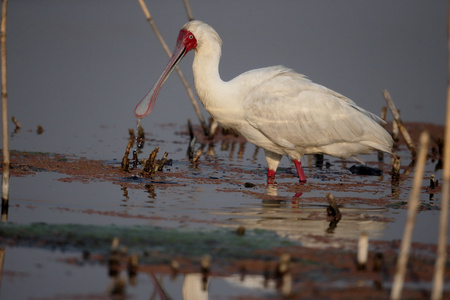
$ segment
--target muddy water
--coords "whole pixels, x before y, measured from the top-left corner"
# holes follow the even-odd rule
[[[195,165],[188,161],[183,146],[188,144],[188,136],[183,133],[182,126],[168,125],[159,129],[170,138],[156,142],[170,151],[170,157],[176,157],[162,171],[149,178],[138,177],[133,169],[129,174],[120,170],[120,160],[109,160],[100,164],[100,170],[89,160],[70,157],[48,159],[51,163],[46,166],[36,163],[44,161],[48,154],[36,154],[34,164],[24,158],[34,155],[18,153],[27,167],[20,168],[32,174],[11,177],[11,184],[13,188],[6,222],[2,232],[5,255],[1,296],[26,299],[36,295],[43,299],[61,299],[73,297],[108,297],[114,284],[108,274],[107,259],[113,237],[118,237],[122,246],[127,248],[129,253],[138,253],[142,264],[149,267],[162,265],[167,267],[147,272],[140,272],[134,285],[129,281],[125,295],[142,299],[161,289],[154,281],[154,275],[173,299],[182,299],[183,284],[196,287],[202,282],[198,260],[205,254],[212,254],[214,271],[219,274],[209,276],[208,295],[226,297],[251,295],[262,298],[281,295],[274,279],[265,279],[263,270],[250,272],[243,282],[237,266],[226,271],[228,265],[234,260],[263,259],[276,262],[279,250],[288,247],[301,247],[305,249],[335,249],[356,251],[356,242],[362,231],[367,233],[373,249],[380,249],[376,242],[394,243],[402,238],[408,200],[414,169],[409,169],[410,155],[405,146],[400,146],[399,154],[402,158],[402,176],[398,187],[391,184],[389,156],[379,163],[375,154],[362,157],[370,167],[378,168],[383,171],[383,176],[366,176],[353,174],[348,170],[356,163],[325,157],[322,165],[313,155],[306,157],[304,163],[308,183],[302,186],[297,183],[294,166],[286,159],[281,163],[276,185],[266,185],[263,152],[235,137],[216,141]],[[422,184],[421,205],[412,242],[436,245],[440,200],[439,188],[431,200],[427,187],[432,173],[438,180],[442,178],[441,170],[435,171],[437,161],[428,159]],[[343,216],[336,226],[332,226],[326,214],[328,191],[337,198]],[[181,274],[172,278],[168,266],[177,256],[187,260]],[[327,287],[333,289],[352,286],[351,281],[329,280]],[[234,233],[239,226],[245,227],[247,244],[242,245]],[[154,148],[156,139],[147,142],[140,156],[146,156]],[[82,252],[104,257],[83,259]],[[32,293],[18,287],[25,285],[36,288]],[[61,165],[73,159],[75,163],[68,168]],[[326,280],[326,272],[313,280]],[[52,281],[65,289],[52,288]],[[426,257],[432,257],[433,253],[426,249]],[[47,286],[36,294],[37,286]],[[51,170],[60,161],[61,166]],[[89,173],[84,165],[91,166]],[[270,251],[261,256],[260,251]],[[123,280],[128,280],[123,271]],[[165,238],[157,238],[161,233]]]
[[[387,203],[407,201],[411,176],[401,183],[407,187],[402,188],[398,195],[393,195],[389,174],[382,177],[353,175],[345,168],[355,164],[347,162],[345,166],[339,160],[328,158],[332,165],[327,169],[307,168],[310,179],[305,187],[296,184],[297,180],[292,168],[286,158],[278,173],[277,185],[266,185],[263,158],[257,157],[258,163],[254,164],[253,159],[254,147],[247,144],[249,155],[231,160],[229,151],[218,151],[214,157],[208,157],[195,168],[185,159],[173,161],[171,166],[166,166],[165,171],[151,179],[133,177],[126,172],[112,182],[92,177],[88,183],[81,181],[66,182],[67,175],[54,172],[39,172],[34,175],[22,177],[12,177],[11,182],[12,186],[27,186],[27,189],[12,189],[8,220],[17,223],[45,222],[50,223],[72,223],[106,225],[113,223],[128,225],[152,224],[165,227],[189,227],[204,226],[208,224],[223,226],[241,224],[247,227],[264,228],[277,227],[277,219],[281,222],[280,226],[301,231],[306,235],[311,232],[318,234],[327,224],[326,220],[316,220],[315,215],[321,215],[327,205],[325,193],[329,191],[343,202],[342,212],[352,217],[341,223],[339,227],[346,226],[335,234],[354,238],[362,229],[373,233],[373,237],[382,238],[391,232],[385,232],[385,222],[373,222],[379,220],[401,218],[403,210],[388,210]],[[426,176],[436,174],[430,170],[435,166],[430,163]],[[119,164],[107,162],[110,167],[119,168]],[[294,226],[285,226],[289,220],[298,224]],[[437,212],[430,210],[423,213],[433,215]],[[244,183],[253,183],[254,187],[245,187]],[[116,217],[121,212],[125,213],[124,218]],[[428,194],[423,194],[424,199],[428,204]],[[432,241],[419,239],[419,243]],[[441,176],[439,170],[435,177]],[[438,195],[434,201],[440,201]],[[369,161],[375,158],[368,156]],[[193,221],[187,222],[186,217]],[[428,235],[428,239],[435,238]]]
[[[157,144],[170,152],[169,158],[176,157],[165,169],[150,179],[137,177],[131,173],[117,173],[115,178],[105,180],[98,174],[81,178],[58,172],[37,172],[33,175],[11,178],[12,187],[26,186],[26,189],[12,188],[8,221],[23,224],[42,222],[53,224],[68,223],[103,225],[141,225],[148,224],[170,228],[186,227],[194,229],[199,227],[216,226],[231,228],[241,225],[250,228],[280,231],[281,235],[299,241],[310,234],[327,236],[331,234],[339,238],[355,238],[363,231],[367,231],[372,239],[389,240],[401,238],[406,211],[401,203],[408,200],[414,170],[407,168],[411,161],[406,147],[401,146],[399,154],[403,157],[402,163],[404,176],[399,187],[392,186],[390,175],[390,156],[385,156],[383,164],[378,162],[375,154],[362,157],[370,166],[384,171],[383,176],[364,176],[352,174],[348,169],[358,163],[351,161],[344,162],[331,157],[325,157],[324,166],[318,169],[314,156],[306,157],[304,163],[308,178],[308,185],[298,185],[293,165],[285,158],[279,168],[276,185],[265,185],[265,164],[263,151],[232,137],[228,146],[223,140],[214,144],[214,155],[204,155],[196,167],[186,159],[180,140],[188,144],[188,136],[172,133],[172,138]],[[328,191],[338,198],[342,211],[346,216],[332,233],[327,232],[329,221],[321,218],[327,205],[326,195]],[[418,224],[435,224],[438,220],[440,193],[430,201],[430,195],[425,189],[422,198],[425,206],[418,216]],[[417,230],[414,240],[418,242],[431,243],[436,241],[437,232],[422,228]],[[423,182],[424,190],[432,173],[439,180],[442,170],[434,171],[437,161],[428,160]],[[104,163],[108,168],[119,169],[120,160],[109,160]],[[143,150],[142,157],[146,157],[156,143],[150,140]],[[160,132],[177,130],[177,126],[160,127]],[[245,183],[251,183],[252,187],[246,187]]]

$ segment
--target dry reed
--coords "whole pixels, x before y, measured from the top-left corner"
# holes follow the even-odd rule
[[[443,186],[442,191],[441,209],[439,227],[439,235],[437,251],[437,258],[435,264],[435,270],[433,280],[433,285],[431,299],[436,300],[442,299],[444,279],[444,273],[446,262],[447,232],[449,203],[448,205],[450,190],[450,0],[448,2],[448,74],[447,97],[447,104],[446,125],[444,143],[445,143],[444,150]]]
[[[2,207],[8,207],[9,191],[9,180],[10,158],[9,148],[8,129],[7,97],[7,79],[6,56],[6,29],[7,7],[7,0],[2,0],[2,7],[1,20],[0,31],[1,71],[1,87],[2,109],[2,121],[3,149],[3,161],[2,184]]]
[[[391,299],[400,299],[403,286],[405,272],[411,243],[413,228],[415,223],[416,215],[420,203],[419,198],[420,189],[423,177],[424,169],[427,156],[429,140],[429,135],[427,132],[423,132],[420,137],[420,146],[417,164],[413,182],[413,186],[408,205],[408,212],[406,224],[396,268],[396,272],[393,285],[391,292]]]
[[[383,94],[390,110],[393,116],[395,124],[397,124],[399,130],[404,138],[408,148],[410,151],[414,159],[416,156],[416,150],[411,138],[408,132],[404,126],[399,113],[388,91],[387,90],[383,90]]]

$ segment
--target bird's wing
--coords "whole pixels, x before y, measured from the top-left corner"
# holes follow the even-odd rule
[[[246,120],[275,144],[287,149],[293,149],[297,147],[319,147],[341,142],[356,143],[363,139],[374,138],[369,136],[374,129],[385,131],[377,122],[381,119],[359,107],[351,100],[325,87],[313,83],[302,75],[295,73],[288,69],[280,67],[268,68],[273,73],[249,92],[244,104]]]

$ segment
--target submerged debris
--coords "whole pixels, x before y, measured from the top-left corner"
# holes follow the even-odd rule
[[[279,290],[282,295],[282,296],[287,297],[291,295],[292,289],[292,278],[290,270],[290,264],[291,256],[287,253],[285,253],[280,256],[280,258],[279,262],[275,270],[275,276],[277,289]]]
[[[133,168],[134,170],[137,166],[139,161],[138,162],[138,158],[137,151],[135,150],[133,150]]]
[[[128,276],[131,278],[136,276],[137,274],[138,269],[139,265],[139,258],[137,254],[133,254],[129,257],[127,269],[128,271]]]
[[[236,234],[240,236],[246,235],[245,234],[245,227],[243,226],[239,226],[236,231]]]
[[[196,166],[198,165],[198,161],[203,153],[203,148],[199,148],[201,149],[198,149],[196,153],[193,157],[191,161],[195,167]]]
[[[323,167],[324,159],[324,155],[322,154],[314,154],[315,160],[315,167],[318,169],[322,169]]]
[[[144,164],[143,170],[141,170],[140,175],[144,177],[152,175],[155,172],[163,170],[164,165],[168,164],[168,152],[165,152],[163,158],[157,163],[156,156],[159,150],[159,147],[155,147],[155,148],[150,154],[148,159],[139,160],[138,156],[141,152],[140,148],[143,148],[145,137],[144,131],[142,127],[138,121],[137,137],[136,138],[133,129],[129,129],[129,138],[125,154],[122,159],[121,170],[126,172],[130,172],[130,161],[128,157],[130,153],[130,149],[133,147],[135,140],[137,145],[132,154],[132,169],[137,169],[139,164]],[[140,176],[136,174],[131,177]]]
[[[395,153],[392,157],[392,183],[398,183],[399,181],[400,176],[401,158],[396,154]]]
[[[338,207],[335,197],[330,193],[326,193],[327,198],[329,205],[327,208],[327,212],[328,216],[332,216],[332,217],[340,219],[341,218],[341,214]]]
[[[330,193],[326,194],[329,205],[327,208],[327,214],[329,218],[331,218],[329,225],[329,228],[326,230],[329,232],[333,232],[333,231],[336,227],[342,216],[338,206],[335,197]]]
[[[149,156],[148,160],[146,162],[143,171],[140,173],[143,175],[150,175],[153,173],[155,165],[156,156],[159,150],[159,147],[155,147],[155,148],[151,153]]]
[[[194,134],[194,132],[190,119],[188,119],[188,128],[189,132],[190,140],[187,152],[188,160],[192,163],[194,167],[197,167],[198,163],[198,161],[203,153],[204,147],[203,143],[200,148],[194,153],[195,145],[197,141],[197,137]]]
[[[119,275],[120,269],[120,255],[118,249],[119,240],[116,236],[113,240],[111,250],[108,261],[108,272],[110,277],[115,277]]]
[[[121,168],[123,171],[128,172],[129,172],[129,160],[127,156],[124,156],[122,159]]]
[[[116,296],[124,297],[125,293],[126,286],[126,282],[123,278],[119,277],[115,277],[112,281],[109,288],[108,289],[110,294]]]
[[[244,185],[244,187],[248,188],[252,188],[256,186],[254,183],[249,182],[245,182]]]
[[[13,115],[12,120],[13,124],[14,123],[16,127],[14,131],[16,133],[20,131],[21,127],[21,125],[15,117]]]
[[[43,127],[40,125],[38,125],[37,130],[37,134],[39,135],[43,133],[44,131]]]
[[[384,263],[384,257],[382,253],[378,252],[377,252],[374,257],[373,268],[373,272],[378,272],[382,270]]]
[[[161,160],[157,161],[156,156],[159,150],[159,147],[155,147],[155,149],[150,153],[149,157],[145,162],[144,168],[143,169],[140,174],[145,177],[146,176],[150,176],[154,173],[158,171],[162,171],[164,166],[165,165],[170,163],[172,161],[167,159],[168,155],[168,152],[165,152]]]
[[[435,176],[433,173],[430,177],[430,189],[434,189],[437,185],[438,187],[438,182],[439,181],[435,180]]]
[[[127,147],[124,156],[123,156],[121,165],[121,169],[126,172],[129,172],[129,158],[128,158],[130,150],[134,143],[134,140],[132,139],[130,139],[127,145]]]
[[[172,260],[170,265],[172,278],[174,278],[178,275],[180,268],[180,263],[175,259]]]
[[[161,159],[159,163],[156,167],[157,168],[156,171],[162,171],[164,166],[167,162],[168,152],[165,152],[162,159]]]
[[[208,287],[210,271],[211,263],[211,256],[209,255],[204,255],[201,260],[201,264],[202,282],[202,290],[205,291],[206,291]]]
[[[353,166],[348,169],[353,173],[351,174],[361,175],[376,176],[380,176],[383,174],[382,170],[364,165],[358,165],[360,166],[353,165]]]

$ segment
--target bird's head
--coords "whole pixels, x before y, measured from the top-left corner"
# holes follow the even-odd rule
[[[136,117],[140,119],[148,115],[152,111],[158,94],[163,85],[171,73],[176,67],[185,55],[190,51],[197,48],[200,42],[210,36],[218,39],[221,45],[221,39],[212,27],[200,21],[195,20],[187,23],[184,26],[180,31],[178,36],[176,45],[168,64],[158,79],[154,86],[140,102],[136,107],[134,113]]]
[[[222,42],[216,31],[211,26],[201,21],[195,20],[185,24],[179,33],[174,51],[166,67],[158,79],[154,86],[140,102],[136,107],[134,112],[136,117],[140,119],[148,115],[152,111],[158,94],[163,85],[171,73],[176,67],[185,55],[190,51],[194,49],[198,49],[211,42],[214,43],[220,47]]]

